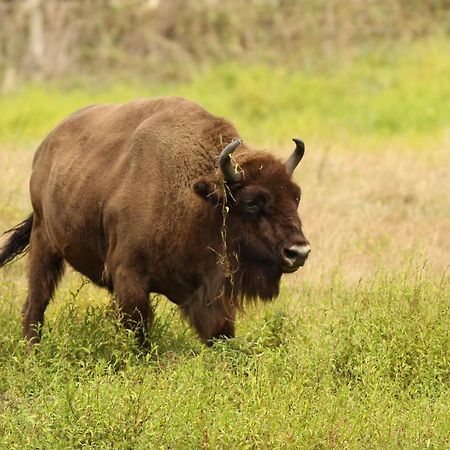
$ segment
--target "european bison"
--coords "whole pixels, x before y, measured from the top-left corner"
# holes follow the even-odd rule
[[[297,138],[295,151],[285,163],[262,151],[253,151],[238,138],[238,132],[229,121],[214,116],[197,104],[182,98],[137,99],[124,104],[106,104],[90,106],[69,116],[49,134],[39,147],[34,158],[30,186],[33,214],[8,232],[6,242],[0,251],[0,267],[29,248],[29,291],[23,310],[23,333],[30,343],[39,342],[39,330],[44,318],[44,312],[63,273],[65,262],[100,286],[106,287],[113,294],[125,326],[135,329],[142,340],[153,316],[149,292],[164,294],[178,306],[205,344],[209,345],[214,338],[235,336],[235,312],[245,299],[270,299],[278,295],[281,274],[295,271],[305,263],[311,248],[303,233],[297,210],[300,199],[300,190],[290,177],[304,154],[304,144]]]

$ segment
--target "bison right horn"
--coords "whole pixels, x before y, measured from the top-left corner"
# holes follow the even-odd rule
[[[238,182],[242,180],[242,173],[236,171],[232,164],[231,155],[234,151],[242,142],[242,140],[238,138],[234,138],[232,142],[227,145],[222,151],[219,157],[219,166],[225,180],[232,182]]]
[[[305,149],[304,142],[297,138],[293,138],[294,143],[295,141],[296,147],[294,151],[285,163],[287,170],[290,175],[292,175],[292,174],[304,155]]]

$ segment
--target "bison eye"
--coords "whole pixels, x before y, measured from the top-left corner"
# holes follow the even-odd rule
[[[245,211],[251,214],[256,214],[260,212],[261,208],[260,204],[257,201],[253,200],[248,200],[244,202],[244,207]]]

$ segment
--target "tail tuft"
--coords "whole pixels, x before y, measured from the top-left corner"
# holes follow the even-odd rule
[[[1,267],[13,261],[18,256],[27,252],[33,223],[33,213],[22,222],[4,233],[4,235],[10,235],[7,239],[6,243],[0,248],[0,267]]]

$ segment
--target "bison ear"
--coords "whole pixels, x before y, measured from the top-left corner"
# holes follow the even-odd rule
[[[204,200],[210,202],[215,206],[220,204],[222,200],[223,196],[221,190],[215,182],[209,180],[201,179],[194,182],[193,187],[194,192]]]

